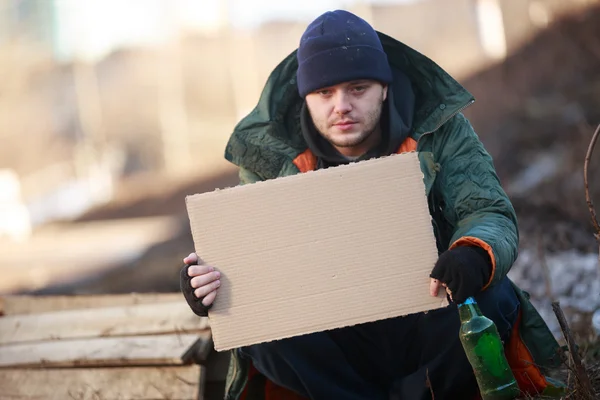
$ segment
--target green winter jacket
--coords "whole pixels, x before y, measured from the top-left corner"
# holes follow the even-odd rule
[[[515,212],[497,177],[491,158],[484,148],[470,124],[460,112],[474,102],[472,95],[433,61],[389,36],[378,33],[391,66],[404,72],[412,82],[416,98],[416,105],[411,136],[416,142],[439,251],[443,251],[459,239],[465,237],[477,238],[491,246],[496,264],[491,285],[505,277],[517,256],[518,232]],[[296,174],[300,172],[292,160],[308,149],[300,130],[299,118],[302,101],[298,94],[296,83],[297,60],[295,50],[281,62],[270,75],[255,109],[237,124],[226,147],[225,158],[240,168],[240,183],[244,184]],[[515,286],[521,305],[522,316],[520,334],[535,363],[542,367],[556,367],[560,362],[559,347],[545,323],[529,301],[529,295]],[[225,399],[238,399],[246,385],[250,365],[233,349],[226,384]],[[402,95],[396,95],[394,99],[401,99]]]

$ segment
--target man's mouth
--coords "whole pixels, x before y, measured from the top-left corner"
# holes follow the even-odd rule
[[[334,126],[342,130],[348,130],[352,128],[356,123],[355,121],[342,121],[335,123]]]

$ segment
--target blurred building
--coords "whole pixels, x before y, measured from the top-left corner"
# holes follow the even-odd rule
[[[395,36],[428,54],[438,54],[440,59],[449,59],[444,53],[457,50],[468,55],[467,64],[487,56],[494,58],[514,48],[560,15],[585,7],[599,0],[403,0],[307,1],[292,6],[286,2],[225,0],[129,0],[125,2],[117,0],[86,1],[72,0],[0,0],[0,44],[14,38],[33,41],[49,48],[58,60],[69,60],[76,56],[97,60],[118,48],[161,45],[182,30],[204,34],[222,32],[224,28],[254,30],[271,21],[278,21],[289,28],[296,23],[304,24],[325,9],[345,7],[364,17],[378,28]],[[295,46],[298,38],[294,37],[287,48]],[[455,61],[447,61],[454,67]]]
[[[55,0],[44,1],[36,0],[0,0],[0,45],[4,44],[11,40],[17,38],[20,40],[38,43],[50,48],[54,46],[53,39],[56,25],[55,16]]]
[[[75,58],[97,61],[114,50],[126,47],[151,47],[163,44],[171,40],[179,31],[191,29],[197,32],[207,33],[221,28],[226,22],[223,14],[224,6],[222,1],[216,0],[197,1],[191,0],[131,0],[126,1],[112,0],[91,1],[67,0],[0,0],[0,45],[14,39],[33,42],[46,47],[59,61],[70,61]]]

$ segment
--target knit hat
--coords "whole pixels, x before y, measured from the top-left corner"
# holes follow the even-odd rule
[[[392,80],[392,73],[385,53],[376,31],[366,21],[351,13],[343,10],[338,10],[330,12],[326,12],[313,21],[302,35],[297,53],[298,66],[297,75],[297,83],[299,92],[302,97],[318,89],[343,82],[360,79],[371,79],[390,84]]]

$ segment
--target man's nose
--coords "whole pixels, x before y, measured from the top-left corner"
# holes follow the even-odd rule
[[[349,97],[344,93],[340,91],[336,95],[334,99],[335,103],[334,104],[334,112],[338,114],[345,114],[349,113],[352,109],[352,106]]]

